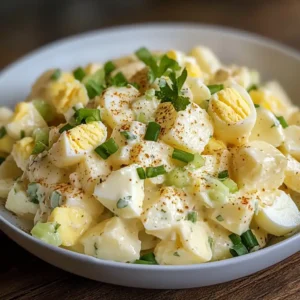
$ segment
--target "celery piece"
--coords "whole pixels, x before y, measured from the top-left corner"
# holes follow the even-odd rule
[[[57,230],[59,227],[61,225],[55,222],[51,222],[43,223],[39,222],[32,228],[31,233],[31,235],[38,239],[39,239],[49,244],[56,246],[60,246],[62,242],[59,234]]]
[[[179,167],[174,169],[166,175],[167,178],[166,183],[169,185],[174,186],[180,188],[182,188],[188,185],[189,181],[189,179],[188,172],[186,171],[182,168]]]
[[[55,112],[54,107],[45,101],[36,99],[32,101],[33,104],[36,109],[40,114],[46,122],[48,122],[52,121],[55,117]]]

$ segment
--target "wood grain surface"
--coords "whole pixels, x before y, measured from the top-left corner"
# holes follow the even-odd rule
[[[138,0],[116,1],[105,0],[101,1],[87,0],[47,0],[43,1],[29,0],[14,0],[6,1],[2,0],[0,4],[0,35],[1,39],[0,56],[0,69],[33,49],[59,38],[89,30],[115,25],[155,21],[184,21],[223,25],[250,31],[272,38],[300,50],[300,0],[254,0],[250,1],[236,0],[185,1],[179,0]],[[146,290],[120,287],[96,282],[67,273],[44,262],[33,256],[21,248],[0,232],[0,299],[70,299],[74,300],[95,299],[175,299],[228,299],[232,300],[255,299],[284,299],[293,300],[300,299],[300,253],[299,253],[268,269],[248,277],[227,283],[203,288],[184,290]]]

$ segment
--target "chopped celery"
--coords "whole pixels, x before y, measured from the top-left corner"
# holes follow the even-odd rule
[[[34,182],[30,183],[29,182],[27,189],[27,193],[30,200],[32,202],[36,204],[39,204],[40,199],[40,195],[38,194],[39,184]]]
[[[148,123],[146,117],[145,113],[140,113],[139,115],[138,113],[137,120],[137,121],[145,124]]]
[[[166,182],[168,185],[172,185],[176,187],[181,188],[187,186],[189,182],[189,179],[188,172],[182,168],[179,167],[174,169],[166,175],[167,179]]]
[[[209,198],[213,201],[220,203],[225,203],[227,200],[228,195],[229,197],[229,188],[223,184],[224,183],[217,179],[212,177],[208,182],[209,187],[208,194]]]
[[[33,135],[35,139],[35,144],[32,153],[34,155],[38,154],[42,152],[47,149],[47,147],[49,144],[49,129],[47,128],[38,128],[34,131]]]
[[[193,161],[190,162],[189,165],[191,167],[194,169],[197,169],[203,167],[205,164],[205,158],[201,155],[197,153],[193,155],[195,156],[194,157]]]
[[[49,244],[56,246],[60,246],[62,242],[59,234],[57,230],[59,228],[60,224],[53,222],[42,223],[38,222],[32,229],[31,231],[31,235]]]
[[[222,183],[227,187],[228,187],[230,193],[234,193],[238,191],[238,187],[236,183],[231,179],[229,178],[227,178],[223,180]]]
[[[40,114],[46,122],[48,122],[52,121],[55,117],[55,112],[54,107],[45,101],[43,100],[33,100],[32,102],[36,109]]]
[[[204,100],[198,105],[203,109],[208,110],[209,102],[209,100]]]

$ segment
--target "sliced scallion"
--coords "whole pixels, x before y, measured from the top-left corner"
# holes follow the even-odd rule
[[[181,150],[177,149],[174,149],[173,153],[172,154],[172,158],[180,161],[188,163],[189,162],[193,161],[195,156],[194,155],[194,154]]]
[[[123,136],[128,140],[133,140],[137,138],[137,136],[128,131],[122,131],[119,133]]]
[[[121,209],[127,207],[131,201],[132,200],[132,196],[128,195],[130,196],[126,196],[119,199],[116,206],[117,206],[117,208]]]
[[[92,99],[101,94],[103,90],[103,86],[99,85],[99,84],[92,80],[89,80],[85,85],[89,98],[90,99]]]
[[[71,126],[73,125],[67,124],[65,125],[59,129],[59,133],[64,133],[62,132],[70,130],[75,127]]]
[[[105,142],[99,146],[95,149],[95,152],[104,159],[106,159],[111,155],[115,153],[119,148],[119,147],[116,143],[112,137]]]
[[[113,63],[112,61],[108,61],[104,64],[104,68],[105,74],[106,76],[110,75],[110,73],[116,69],[116,67]]]
[[[222,84],[217,85],[219,84],[215,85],[210,85],[206,86],[209,88],[211,94],[213,95],[213,94],[218,92],[224,89],[224,85]]]
[[[156,167],[147,167],[146,170],[146,177],[149,178],[158,177],[156,176],[162,175],[166,173],[166,171],[163,165]]]
[[[255,108],[260,108],[260,105],[258,104],[254,104]]]
[[[122,87],[127,85],[128,83],[128,82],[123,73],[122,72],[118,72],[115,76],[111,78],[111,82],[113,86]]]
[[[145,171],[142,167],[138,167],[140,168],[137,168],[137,172],[140,179],[146,179],[146,175]]]
[[[232,256],[240,256],[248,253],[248,251],[244,244],[243,244],[241,239],[239,235],[232,233],[234,234],[229,235],[229,237],[233,244],[232,248],[230,250],[230,254],[231,252]]]
[[[241,239],[243,244],[246,246],[249,251],[253,248],[257,246],[259,246],[259,244],[256,238],[251,229],[249,229],[241,235]]]
[[[224,221],[224,218],[220,215],[219,215],[215,218],[220,222]]]
[[[140,259],[141,260],[151,262],[155,264],[157,264],[157,261],[156,261],[154,253],[150,252],[152,253],[148,253],[146,254],[141,256]]]
[[[277,120],[279,121],[283,128],[287,128],[288,127],[288,123],[286,121],[283,116],[276,116]]]
[[[221,171],[218,175],[218,179],[222,179],[221,180],[228,178],[229,176],[228,170],[225,170]]]
[[[249,93],[253,90],[257,90],[258,88],[259,87],[255,84],[252,84],[247,90],[248,94]]]
[[[189,212],[186,218],[187,220],[193,222],[191,223],[196,223],[197,221],[197,212],[195,211],[191,211],[193,212]]]
[[[39,204],[39,198],[37,194],[37,192],[39,188],[39,184],[34,182],[30,183],[29,182],[27,189],[27,193],[30,201],[36,204]]]
[[[20,139],[23,139],[25,136],[25,132],[26,131],[22,130],[20,132]]]
[[[161,127],[158,123],[154,122],[149,122],[145,135],[144,139],[150,141],[157,141],[160,131]]]
[[[90,122],[97,121],[101,121],[100,110],[98,109],[91,109],[85,108],[81,108],[77,110],[76,111],[74,116],[76,120],[76,124],[88,123]]]
[[[51,194],[50,199],[50,204],[52,209],[53,209],[59,206],[61,201],[62,197],[61,193],[57,191],[53,191]]]

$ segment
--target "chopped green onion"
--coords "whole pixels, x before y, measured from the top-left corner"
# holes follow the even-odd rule
[[[96,81],[90,80],[85,85],[89,98],[90,99],[92,99],[101,94],[103,90],[103,86],[100,85],[95,82]]]
[[[100,110],[98,109],[91,109],[85,108],[81,108],[77,110],[76,111],[74,116],[76,120],[76,124],[88,123],[90,122],[97,121],[101,121]]]
[[[243,244],[246,246],[249,251],[253,248],[257,246],[259,246],[259,244],[256,238],[251,229],[249,229],[241,235],[241,239]]]
[[[46,122],[51,122],[55,117],[55,111],[54,107],[50,104],[43,100],[37,100],[37,99],[32,101],[33,104],[36,109]]]
[[[82,67],[79,67],[73,71],[73,74],[76,80],[77,79],[78,81],[82,81],[82,80],[86,75],[86,73]]]
[[[229,177],[229,175],[228,170],[225,170],[223,171],[218,174],[218,178],[222,180],[223,179],[225,179]]]
[[[244,244],[243,244],[241,239],[239,235],[232,233],[234,234],[229,235],[229,237],[233,244],[232,248],[230,250],[230,254],[231,252],[232,256],[240,256],[248,253],[248,251]]]
[[[177,160],[182,161],[187,163],[193,161],[195,156],[193,155],[195,154],[193,154],[182,150],[176,149],[175,148],[172,154],[172,158]]]
[[[95,152],[104,159],[106,159],[111,155],[115,153],[119,148],[119,147],[115,142],[113,138],[111,138],[99,146],[95,149]]]
[[[155,96],[155,89],[154,89],[150,88],[152,89],[146,90],[145,94],[145,98],[148,100],[152,100]]]
[[[122,131],[119,133],[123,136],[128,140],[133,140],[137,138],[137,136],[128,131]]]
[[[279,121],[283,128],[287,128],[288,126],[287,122],[286,121],[283,116],[276,116],[277,120]]]
[[[39,196],[37,193],[39,188],[39,184],[34,182],[30,183],[29,182],[27,189],[27,193],[30,201],[36,204],[39,204],[40,197]]]
[[[62,132],[70,130],[75,127],[73,127],[73,126],[67,123],[67,124],[62,127],[59,129],[59,133],[64,133]]]
[[[186,219],[189,221],[193,222],[191,223],[196,223],[197,221],[197,212],[195,211],[191,211],[193,212],[189,212]]]
[[[260,105],[258,104],[254,104],[255,108],[260,108]]]
[[[259,87],[255,84],[252,84],[247,90],[248,94],[249,93],[253,90],[257,90],[258,88]]]
[[[135,264],[139,264],[152,265],[157,265],[157,263],[154,263],[150,261],[141,260],[137,260],[133,263]]]
[[[137,168],[137,172],[140,179],[146,179],[146,175],[145,171],[142,167],[138,167],[140,168]]]
[[[157,261],[156,261],[154,253],[150,252],[152,253],[148,253],[146,254],[141,256],[140,259],[140,260],[145,261],[152,262],[153,264],[157,264]]]
[[[230,193],[234,193],[238,191],[238,186],[232,179],[228,178],[227,178],[223,180],[222,179],[222,183],[227,187],[228,187]]]
[[[59,234],[57,230],[59,229],[60,224],[55,222],[51,222],[43,223],[39,222],[32,228],[31,233],[31,235],[49,244],[56,246],[60,246],[62,242]]]
[[[4,137],[7,133],[6,129],[3,125],[0,129],[0,139]]]
[[[207,182],[207,184],[209,187],[207,193],[211,201],[219,203],[226,203],[227,199],[227,198],[229,195],[229,189],[219,180],[215,178],[211,177]]]
[[[53,209],[59,206],[60,203],[62,199],[62,197],[61,193],[57,191],[53,191],[51,194],[50,199],[50,204],[52,209]]]
[[[160,131],[161,127],[158,123],[154,122],[149,122],[145,135],[144,139],[150,141],[155,141],[155,143],[158,139],[158,138]]]
[[[197,153],[195,154],[194,155],[194,159],[190,162],[190,166],[194,169],[197,169],[203,167],[205,164],[205,158],[201,155]]]
[[[208,242],[210,246],[211,250],[213,248],[214,242],[213,238],[210,236],[208,238]]]
[[[41,142],[40,141],[36,141],[38,142],[35,142],[34,149],[33,147],[32,155],[36,155],[46,150],[47,148],[47,146]]]
[[[21,130],[20,135],[20,139],[23,139],[25,136],[25,131],[23,130]]]
[[[137,83],[133,82],[128,84],[130,85],[137,89],[138,91],[140,89],[140,85]]]
[[[6,158],[4,157],[0,157],[0,165],[4,162]]]
[[[104,66],[105,75],[107,76],[116,69],[116,67],[113,63],[112,61],[109,61],[105,63]]]
[[[132,200],[132,196],[127,196],[120,198],[118,201],[116,207],[117,205],[117,208],[121,209],[127,207],[131,201]]]
[[[224,221],[224,218],[220,215],[219,215],[215,218],[220,222]]]
[[[118,72],[115,76],[111,78],[111,82],[113,86],[122,87],[127,85],[128,83],[128,82],[123,73],[122,72]]]
[[[222,84],[218,84],[220,85],[210,85],[206,86],[209,88],[211,94],[213,95],[213,94],[218,92],[224,89],[224,85]]]
[[[174,256],[179,257],[180,257],[179,253],[177,251],[173,253]]]
[[[176,168],[175,168],[170,172],[166,175],[166,184],[180,188],[187,186],[190,180],[189,175],[188,177],[188,172],[182,168],[178,168],[180,167]]]
[[[156,167],[147,167],[146,170],[146,177],[149,178],[158,177],[156,176],[162,175],[166,173],[166,171],[163,165]]]
[[[60,78],[61,74],[61,70],[60,69],[56,69],[53,73],[50,78],[52,80],[58,80]]]
[[[141,112],[143,113],[140,113],[137,117],[137,121],[145,124],[147,123],[147,121],[145,113]]]

